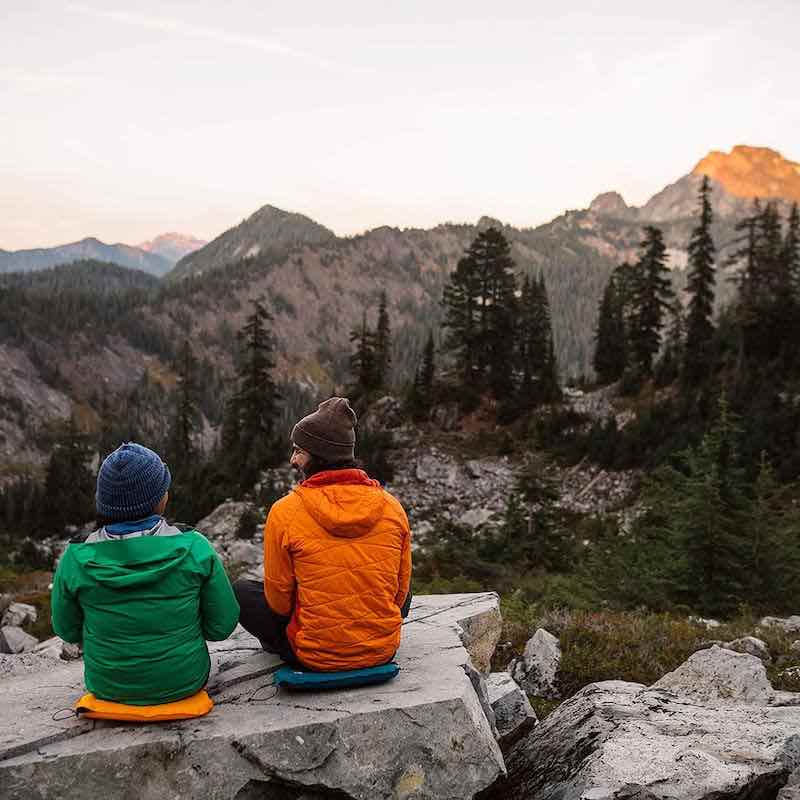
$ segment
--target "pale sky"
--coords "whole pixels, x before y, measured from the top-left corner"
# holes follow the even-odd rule
[[[636,206],[688,171],[709,151],[741,143],[772,147],[800,161],[800,46],[800,1],[677,0],[668,4],[637,1],[485,2],[436,0],[399,2],[168,2],[0,0],[0,249],[56,245],[89,236],[134,244],[172,230],[211,239],[267,203],[308,215],[343,236],[381,225],[428,227],[444,221],[473,222],[485,213],[517,226],[539,225],[569,208],[583,208],[601,191],[615,189]]]

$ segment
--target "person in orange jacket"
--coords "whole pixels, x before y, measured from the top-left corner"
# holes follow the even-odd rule
[[[402,622],[410,607],[411,552],[409,523],[400,502],[355,464],[354,457],[356,415],[346,398],[332,397],[296,424],[292,432],[292,465],[303,473],[304,480],[271,507],[264,529],[264,582],[240,579],[233,586],[240,605],[240,624],[259,639],[265,650],[276,653],[289,663],[317,671],[339,671],[376,666],[390,661],[399,647]]]

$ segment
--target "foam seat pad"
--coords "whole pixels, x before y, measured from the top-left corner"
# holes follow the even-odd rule
[[[75,708],[79,715],[86,718],[138,722],[155,722],[188,719],[203,716],[211,711],[214,703],[204,689],[189,697],[168,703],[145,706],[123,704],[96,698],[92,693],[84,694],[75,704]]]
[[[286,665],[277,670],[274,676],[274,685],[284,687],[291,690],[300,690],[311,691],[315,690],[349,688],[383,683],[396,677],[400,670],[399,666],[393,661],[379,666],[361,669],[336,672],[317,672],[295,669]]]

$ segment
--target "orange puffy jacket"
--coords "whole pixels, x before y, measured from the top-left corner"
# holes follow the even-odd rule
[[[390,660],[400,644],[401,618],[400,609],[410,588],[411,564],[410,531],[407,517],[400,503],[359,468],[318,472],[272,506],[264,530],[264,589],[268,606],[278,614],[291,617],[286,633],[297,658],[306,666],[323,672],[372,667]]]

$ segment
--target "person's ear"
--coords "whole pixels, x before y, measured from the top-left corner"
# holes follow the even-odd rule
[[[160,516],[164,514],[169,498],[169,492],[167,491],[162,498],[155,509],[154,508],[154,513]]]

